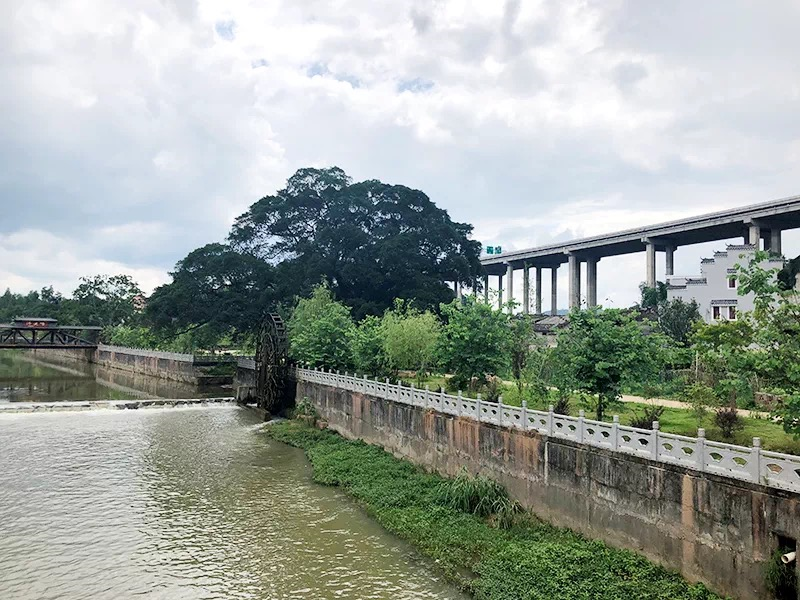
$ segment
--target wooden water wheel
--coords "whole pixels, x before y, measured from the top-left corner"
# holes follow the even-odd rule
[[[256,392],[258,407],[275,413],[285,405],[287,393],[289,368],[288,355],[288,339],[285,325],[279,314],[271,313],[266,316],[260,330],[255,359],[257,372]]]

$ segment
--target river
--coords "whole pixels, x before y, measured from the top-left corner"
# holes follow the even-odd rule
[[[17,600],[135,599],[191,600],[242,599],[460,599],[465,597],[446,583],[427,560],[377,525],[344,492],[312,483],[309,463],[301,451],[268,439],[257,416],[246,408],[231,407],[179,408],[0,415],[0,598]]]

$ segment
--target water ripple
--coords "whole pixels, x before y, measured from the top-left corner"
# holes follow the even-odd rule
[[[0,597],[18,600],[137,599],[157,600],[375,599],[409,600],[460,597],[405,545],[383,531],[339,491],[312,484],[306,459],[300,451],[266,440],[251,413],[235,408],[206,410],[170,410],[20,415],[0,419],[0,565]]]

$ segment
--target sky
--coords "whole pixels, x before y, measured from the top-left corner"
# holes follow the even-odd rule
[[[128,273],[148,292],[167,281],[174,264],[195,247],[224,239],[234,218],[262,196],[275,192],[300,167],[338,165],[356,180],[375,179],[423,190],[455,220],[474,224],[474,238],[510,251],[800,194],[800,2],[720,0],[508,0],[504,2],[436,0],[2,0],[0,8],[0,287],[23,293],[49,284],[69,295],[82,275]],[[605,306],[624,306],[636,301],[645,269],[644,254],[604,259],[599,266],[598,298]],[[679,248],[675,256],[677,274],[698,274],[700,258],[724,247],[724,242]],[[800,255],[800,233],[784,233],[785,254]],[[566,305],[566,269],[562,269],[561,296]]]

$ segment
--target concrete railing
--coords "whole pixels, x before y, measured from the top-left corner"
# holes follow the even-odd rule
[[[236,358],[237,366],[240,368],[246,369],[255,370],[257,365],[255,359],[251,357],[240,356]]]
[[[657,421],[652,431],[621,425],[616,415],[611,423],[586,419],[582,410],[577,418],[558,414],[550,410],[546,412],[528,409],[525,402],[519,407],[464,397],[461,393],[454,395],[419,388],[390,384],[389,380],[381,381],[314,369],[297,368],[294,373],[297,380],[335,387],[479,421],[536,432],[542,435],[565,439],[622,453],[634,455],[660,462],[675,464],[700,471],[800,493],[800,456],[765,451],[760,448],[760,438],[753,438],[753,448],[706,440],[704,429],[698,429],[698,438],[660,432]]]
[[[106,345],[101,345],[98,345],[98,351],[112,352],[116,353],[171,360],[194,363],[194,355],[161,351]]]

